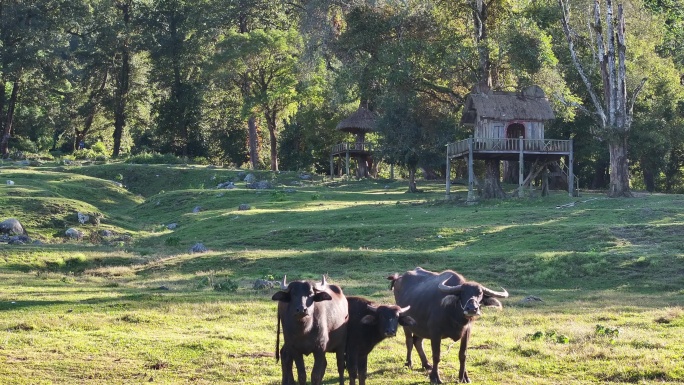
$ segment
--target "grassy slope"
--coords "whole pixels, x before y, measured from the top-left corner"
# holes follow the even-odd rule
[[[269,299],[273,292],[252,290],[252,281],[262,277],[317,278],[325,272],[349,294],[362,295],[384,302],[393,301],[384,276],[419,266],[435,270],[451,268],[494,288],[505,286],[511,294],[500,313],[490,311],[475,324],[468,365],[473,381],[489,384],[510,383],[676,383],[684,381],[684,295],[683,196],[647,195],[632,199],[607,199],[598,194],[572,198],[560,193],[546,198],[513,199],[467,206],[459,199],[445,203],[442,184],[425,184],[426,194],[405,194],[403,182],[374,181],[325,183],[300,181],[296,174],[260,175],[280,183],[276,189],[260,191],[244,188],[237,171],[197,167],[108,165],[63,169],[0,169],[0,181],[12,179],[15,186],[0,185],[0,219],[16,216],[43,245],[0,247],[0,376],[16,383],[83,383],[215,383],[278,384],[280,367],[274,362],[275,304]],[[369,383],[410,384],[428,382],[423,371],[404,369],[403,336],[381,344],[371,356]],[[445,340],[442,368],[444,379],[454,382],[458,372],[457,345]],[[75,210],[103,213],[105,217],[99,228],[76,223]],[[95,234],[102,228],[132,235],[132,241],[103,243]],[[65,241],[61,235],[71,225],[87,233],[84,241]],[[215,184],[234,179],[238,189],[216,191]],[[211,251],[192,255],[188,249],[199,241]],[[528,295],[540,296],[545,302],[530,305],[519,302]],[[211,284],[238,285],[237,291],[211,290]],[[616,335],[596,333],[597,325],[621,331]],[[129,190],[121,189],[106,180],[122,180]],[[331,363],[325,383],[335,383]],[[239,204],[249,204],[253,209],[239,212]],[[165,228],[168,223],[178,223],[176,231]],[[572,208],[556,206],[578,201]]]

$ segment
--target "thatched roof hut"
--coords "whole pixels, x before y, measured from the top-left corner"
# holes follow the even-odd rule
[[[376,123],[378,118],[377,114],[360,105],[360,107],[353,114],[339,122],[336,129],[346,132],[357,134],[361,133],[363,134],[374,131]]]
[[[484,90],[475,89],[468,96],[466,100],[462,117],[461,123],[465,125],[476,125],[478,121],[484,120],[507,121],[519,120],[526,121],[545,121],[554,119],[554,114],[550,104],[542,89],[535,85],[523,89],[522,92],[512,92]]]

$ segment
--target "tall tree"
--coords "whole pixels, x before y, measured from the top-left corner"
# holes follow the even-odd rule
[[[0,4],[0,155],[4,158],[9,157],[9,142],[14,132],[15,120],[15,114],[19,107],[22,89],[30,87],[37,82],[53,73],[53,62],[57,56],[55,52],[58,45],[65,43],[58,27],[60,18],[59,10],[63,5],[66,11],[72,6],[68,3],[63,4],[58,0],[2,0]]]
[[[628,140],[632,124],[634,103],[647,78],[643,78],[634,88],[632,95],[628,97],[627,86],[627,51],[624,12],[622,4],[617,5],[617,14],[615,14],[612,0],[605,0],[605,22],[601,15],[601,4],[599,0],[593,1],[593,21],[594,47],[602,84],[601,88],[595,89],[591,79],[579,57],[575,48],[574,33],[570,25],[570,8],[564,0],[557,0],[563,12],[561,20],[573,63],[580,75],[593,104],[593,109],[590,113],[597,121],[597,128],[594,133],[596,137],[607,142],[610,156],[610,178],[608,195],[612,197],[631,197],[628,150]],[[590,112],[587,108],[577,105],[585,111]]]
[[[250,85],[244,101],[244,112],[247,117],[256,112],[262,115],[268,129],[270,140],[270,156],[271,170],[278,171],[278,132],[284,120],[292,116],[297,111],[297,77],[296,66],[298,62],[297,58],[300,52],[301,40],[297,32],[293,30],[285,32],[274,30],[257,30],[247,33],[229,33],[219,46],[219,59],[236,85],[242,87],[245,83]]]

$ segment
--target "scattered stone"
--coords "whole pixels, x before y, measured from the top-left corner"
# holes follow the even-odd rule
[[[296,193],[297,191],[298,190],[291,188],[287,188],[289,189],[285,189],[284,192],[287,193]]]
[[[16,218],[10,218],[0,223],[0,233],[4,234],[13,235],[26,235],[27,233],[23,226]]]
[[[177,223],[172,223],[168,225],[167,224],[167,229],[172,230],[176,229],[178,225]]]
[[[197,206],[193,208],[192,212],[194,213],[198,213],[202,211],[202,208],[199,206]]]
[[[239,211],[243,211],[250,210],[251,208],[251,206],[247,204],[240,204],[238,208]]]
[[[308,174],[301,174],[300,177],[300,179],[305,180],[310,180],[312,179],[312,175]]]
[[[256,189],[260,190],[265,189],[271,189],[273,188],[272,184],[268,181],[264,180],[260,181],[258,181],[247,184],[246,187],[252,189]]]
[[[112,183],[121,188],[123,188],[124,187],[122,183],[115,181],[109,181]]]
[[[15,183],[15,182],[11,180],[7,180],[7,185],[14,185]]]
[[[233,189],[236,187],[234,183],[235,182],[229,181],[227,182],[221,183],[217,185],[217,188],[220,189]]]
[[[77,212],[77,215],[79,223],[84,224],[88,222],[90,218],[87,214],[84,214],[80,212]]]
[[[520,303],[524,304],[528,304],[540,302],[544,302],[541,298],[534,296],[530,295],[521,300]]]
[[[100,231],[100,235],[103,237],[110,237],[114,236],[114,233],[110,230],[105,230],[107,229]]]
[[[30,160],[29,162],[29,166],[34,167],[39,167],[43,165],[43,163],[38,160]]]
[[[203,253],[208,251],[208,249],[201,243],[196,243],[195,246],[194,244],[190,250],[190,251],[194,253]]]
[[[254,282],[253,287],[253,289],[257,290],[264,289],[270,289],[274,287],[276,283],[272,281],[260,279],[258,279]]]
[[[73,228],[68,228],[65,233],[67,237],[74,239],[79,239],[79,240],[83,238],[83,232]]]
[[[247,183],[250,184],[256,181],[256,177],[254,174],[250,173],[246,175],[243,180]]]

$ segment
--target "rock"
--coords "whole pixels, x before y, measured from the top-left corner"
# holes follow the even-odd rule
[[[246,175],[243,180],[247,183],[250,184],[256,181],[256,178],[254,174],[250,173]]]
[[[124,187],[122,183],[115,181],[109,181],[109,182],[114,184],[119,187],[122,188]]]
[[[253,285],[253,289],[257,290],[262,289],[270,289],[274,287],[275,285],[273,281],[265,280],[261,279],[257,279],[254,283]]]
[[[234,183],[235,182],[229,181],[227,182],[221,183],[217,185],[217,188],[220,189],[233,189],[236,187]]]
[[[201,243],[197,243],[191,247],[190,251],[194,253],[203,253],[208,251],[208,249]]]
[[[30,242],[30,238],[28,236],[24,235],[17,235],[9,238],[8,243],[8,244],[15,245],[22,245]]]
[[[7,185],[14,185],[15,183],[15,182],[11,180],[7,180]]]
[[[243,211],[250,210],[251,208],[251,206],[247,204],[240,204],[238,208],[239,211]]]
[[[88,222],[90,218],[87,214],[84,214],[80,212],[77,212],[77,215],[79,223],[84,224]]]
[[[260,189],[258,190],[265,189],[269,189],[273,188],[272,184],[268,181],[262,180],[263,181],[259,181],[251,183],[246,185],[247,188],[254,189]]]
[[[114,236],[114,233],[110,230],[103,230],[99,232],[102,237],[110,237]]]
[[[544,302],[541,298],[534,296],[530,295],[521,300],[520,303],[524,304],[528,304],[540,302]]]
[[[79,239],[79,240],[83,238],[83,234],[82,232],[78,230],[73,228],[70,228],[66,230],[65,235],[70,238],[75,239]]]
[[[300,179],[305,180],[311,180],[312,178],[313,177],[309,174],[301,174],[300,177]]]
[[[0,233],[4,234],[13,235],[26,235],[27,233],[23,226],[16,218],[10,218],[0,223]]]
[[[284,192],[287,193],[296,193],[297,191],[298,190],[291,188],[287,188],[289,189],[285,189]]]
[[[167,224],[167,229],[172,230],[176,229],[178,225],[176,224],[178,223],[172,223],[168,225]]]
[[[202,208],[199,206],[197,206],[193,208],[192,212],[194,213],[198,213],[202,211]]]

